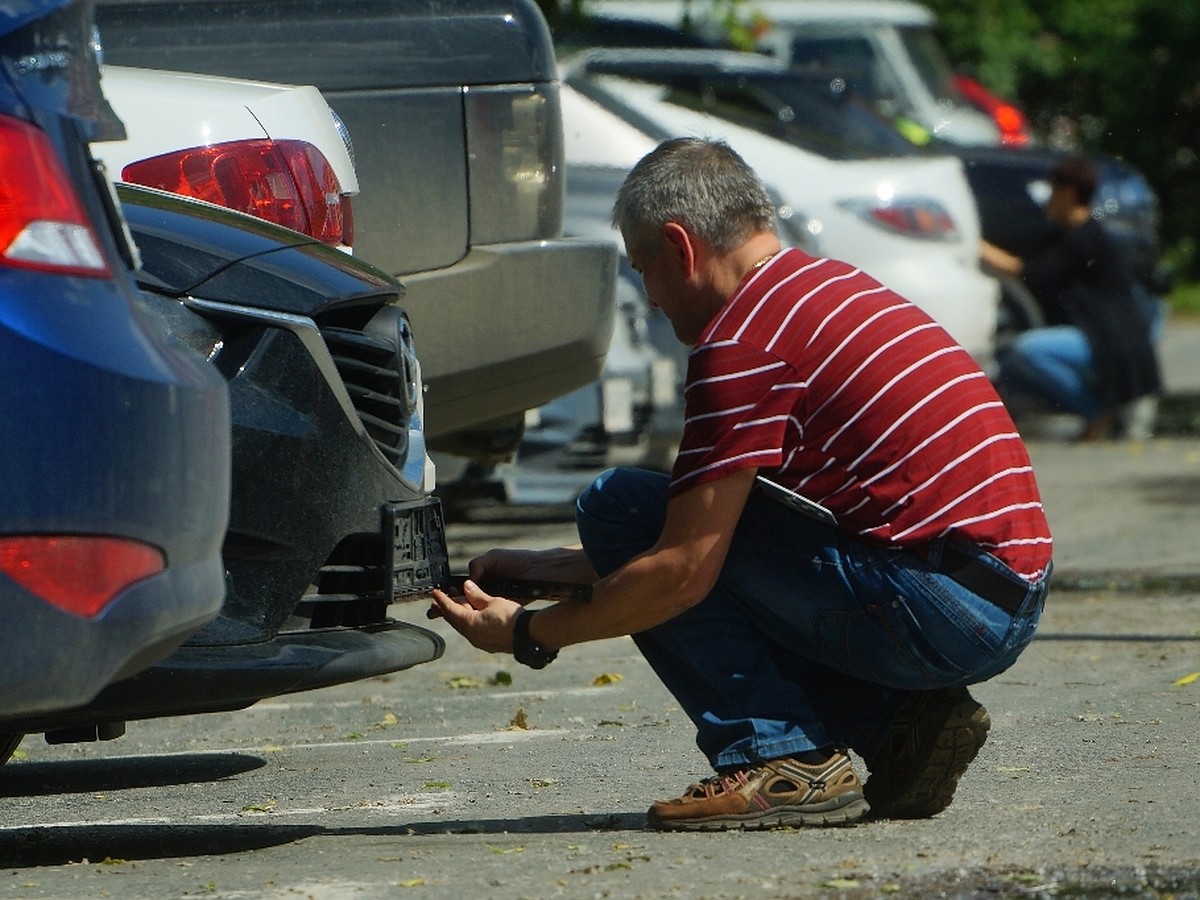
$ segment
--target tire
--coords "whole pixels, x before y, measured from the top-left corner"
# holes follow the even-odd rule
[[[24,737],[23,733],[0,733],[0,767],[9,760],[20,744]]]

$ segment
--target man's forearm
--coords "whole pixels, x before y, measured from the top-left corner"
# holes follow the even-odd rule
[[[703,598],[711,588],[711,581],[697,579],[698,573],[684,561],[672,559],[673,553],[659,550],[644,554],[595,584],[589,603],[561,602],[540,611],[531,623],[530,633],[541,646],[557,650],[568,645],[637,633],[669,620]]]

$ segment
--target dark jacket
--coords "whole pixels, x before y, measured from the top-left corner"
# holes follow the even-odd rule
[[[1070,324],[1082,329],[1092,348],[1100,398],[1109,407],[1159,391],[1161,384],[1156,354],[1151,341],[1149,323],[1135,297],[1133,279],[1119,252],[1098,222],[1090,218],[1085,222],[1062,233],[1059,240],[1025,263],[1023,279],[1045,309],[1051,324]]]

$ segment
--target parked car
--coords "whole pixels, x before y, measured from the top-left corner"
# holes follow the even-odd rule
[[[428,386],[427,428],[431,448],[472,459],[493,460],[509,457],[519,442],[524,412],[598,377],[612,328],[616,257],[612,245],[562,239],[563,189],[561,118],[553,51],[548,28],[534,0],[439,0],[425,4],[393,0],[358,5],[340,0],[230,2],[226,0],[98,0],[97,11],[106,63],[316,86],[352,134],[361,193],[355,200],[355,253],[406,282],[406,306],[422,342]]]
[[[760,55],[701,50],[682,52],[661,48],[647,51],[594,49],[575,58],[578,70],[636,76],[670,84],[675,91],[700,97],[709,105],[720,103],[723,114],[744,125],[832,155],[850,158],[949,155],[960,158],[978,213],[982,237],[1019,255],[1030,255],[1050,237],[1050,227],[1041,207],[1049,193],[1047,174],[1065,152],[1046,148],[965,147],[933,139],[917,147],[881,117],[840,78],[799,73]],[[1093,212],[1131,261],[1148,306],[1155,308],[1171,283],[1160,258],[1158,199],[1142,174],[1117,159],[1097,157],[1101,177]],[[1014,279],[997,275],[1001,288],[996,340],[1002,345],[1018,332],[1044,322],[1037,301]]]
[[[818,253],[852,262],[923,308],[987,369],[992,368],[999,287],[979,270],[979,223],[975,205],[959,159],[947,156],[852,154],[826,140],[811,144],[788,128],[778,133],[762,126],[762,110],[735,98],[727,103],[720,89],[673,81],[665,83],[588,73],[588,56],[563,63],[564,81],[640,128],[656,131],[658,137],[695,134],[726,138],[793,209],[801,210],[813,247]],[[649,53],[664,61],[677,51],[655,50]],[[679,56],[726,52],[683,50]]]
[[[871,102],[889,121],[948,142],[967,145],[996,145],[1001,138],[994,120],[976,109],[962,96],[935,33],[936,19],[929,9],[908,0],[874,0],[860,3],[843,0],[757,0],[751,5],[759,35],[757,48],[794,68],[837,73]],[[701,37],[721,41],[720,23],[692,17],[693,7],[687,0],[594,0],[588,8],[592,17],[650,21],[676,26],[686,24]]]
[[[90,156],[88,142],[120,138],[123,128],[101,94],[97,62],[90,45],[91,4],[85,0],[45,0],[0,6],[0,408],[0,605],[6,625],[0,638],[0,720],[43,715],[90,702],[108,683],[133,674],[171,652],[218,613],[225,591],[221,546],[229,513],[230,456],[229,405],[226,383],[203,357],[177,341],[144,311],[131,272],[136,256],[106,175]],[[0,763],[11,755],[20,737],[7,728],[0,736]]]
[[[96,153],[116,179],[191,196],[275,222],[349,251],[354,241],[352,198],[359,191],[349,134],[315,87],[284,85],[108,65],[102,68],[103,92],[126,127],[127,139],[100,144]]]
[[[434,632],[392,617],[393,603],[423,599],[450,576],[440,504],[428,491],[432,476],[423,435],[422,379],[410,324],[400,304],[403,288],[387,274],[314,238],[217,206],[149,189],[121,185],[117,193],[141,257],[139,316],[172,336],[227,380],[232,420],[232,503],[222,552],[227,590],[220,615],[161,662],[105,687],[93,700],[70,708],[0,715],[0,743],[10,744],[22,734],[44,732],[51,743],[120,736],[127,720],[244,708],[265,697],[322,687],[403,669],[441,656],[444,641]],[[203,496],[227,496],[229,484],[193,473]],[[225,442],[230,432],[227,419],[217,436],[188,434],[185,440]],[[160,497],[164,517],[184,514],[171,497]],[[142,452],[136,458],[144,475],[157,471]],[[161,452],[164,442],[142,437],[146,448]]]

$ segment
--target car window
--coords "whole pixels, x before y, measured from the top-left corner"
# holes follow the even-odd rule
[[[800,131],[818,131],[836,134],[846,155],[856,157],[887,157],[912,154],[913,146],[896,129],[879,114],[866,96],[840,77],[828,76],[817,79],[798,79],[790,75],[765,76],[759,80],[762,89],[774,97],[775,101],[792,112],[789,131],[799,135]]]
[[[849,89],[840,81],[832,88],[828,82],[799,81],[787,78],[730,76],[672,80],[666,100],[677,105],[702,111],[741,126],[773,136],[813,153],[832,159],[861,159],[910,155],[914,149],[861,99],[847,95]]]
[[[817,36],[800,36],[793,39],[791,64],[799,70],[837,72],[843,75],[853,88],[872,98],[892,93],[891,84],[880,84],[875,51],[868,39],[861,36],[844,36],[821,35]]]

